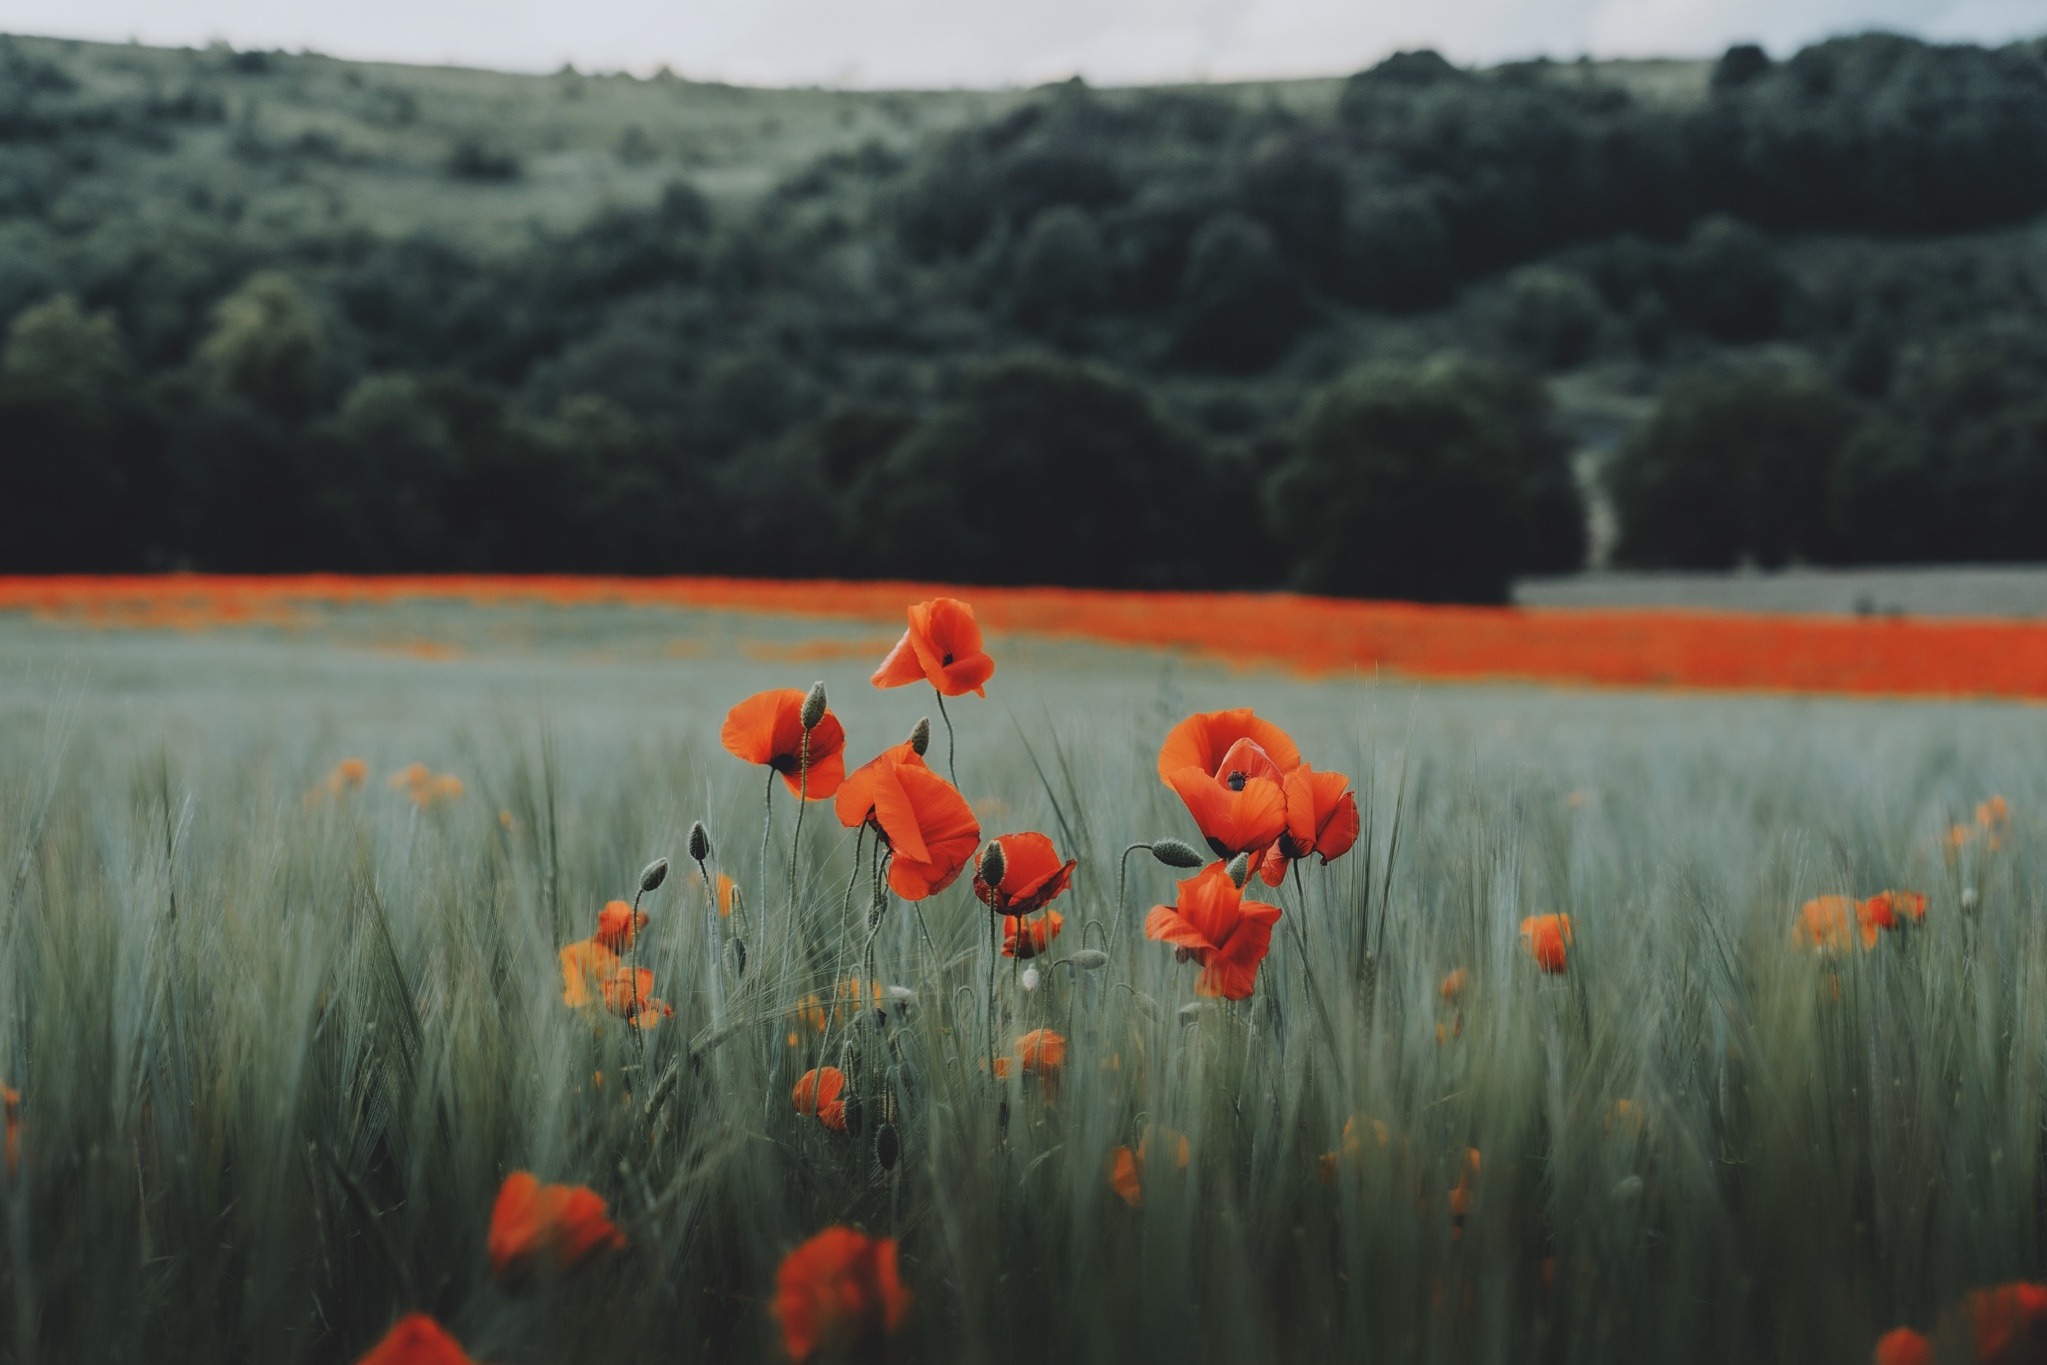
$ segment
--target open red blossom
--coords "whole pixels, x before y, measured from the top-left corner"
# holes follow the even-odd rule
[[[911,1298],[899,1279],[895,1239],[874,1238],[847,1227],[830,1227],[791,1251],[779,1265],[774,1311],[782,1331],[786,1351],[793,1361],[804,1362],[820,1351],[839,1355],[897,1332],[907,1316]]]
[[[1525,918],[1520,925],[1520,932],[1531,955],[1545,973],[1560,974],[1566,970],[1567,945],[1573,940],[1570,916],[1562,914],[1547,914]]]
[[[1917,923],[1923,921],[1928,901],[1925,893],[1910,891],[1886,890],[1869,898],[1861,904],[1869,908],[1866,913],[1887,929],[1897,927],[1900,918]]]
[[[968,804],[950,784],[931,770],[908,743],[892,748],[848,776],[835,804],[836,814],[848,828],[872,825],[890,850],[889,884],[907,900],[921,900],[947,888],[967,865],[980,845],[980,829]]]
[[[1892,1330],[1878,1340],[1874,1353],[1874,1365],[1932,1365],[1935,1358],[1932,1343],[1925,1335],[1909,1328],[1900,1327]]]
[[[1247,999],[1254,990],[1257,969],[1268,951],[1272,929],[1281,916],[1278,907],[1246,901],[1221,862],[1210,865],[1195,877],[1177,883],[1177,904],[1155,906],[1146,919],[1145,932],[1147,939],[1169,943],[1187,951],[1204,970],[1196,983],[1197,995],[1233,999]]]
[[[844,1074],[839,1068],[827,1066],[807,1071],[792,1090],[792,1101],[798,1114],[815,1117],[827,1128],[840,1133],[847,1131],[846,1108],[842,1095],[846,1082]]]
[[[559,952],[564,983],[563,1000],[570,1007],[580,1008],[593,1004],[605,981],[620,969],[621,961],[617,953],[593,938],[564,945]]]
[[[486,1243],[492,1275],[502,1283],[519,1281],[534,1273],[566,1271],[602,1251],[623,1249],[626,1238],[609,1218],[605,1200],[587,1187],[541,1183],[531,1172],[517,1171],[506,1179],[495,1202]]]
[[[1214,773],[1192,764],[1181,767],[1168,777],[1168,784],[1180,795],[1210,848],[1222,859],[1246,852],[1259,857],[1278,841],[1287,828],[1287,805],[1282,772],[1267,753],[1251,739],[1238,740],[1219,761]]]
[[[957,599],[941,597],[909,607],[907,629],[871,679],[876,687],[889,688],[927,681],[945,696],[960,696],[970,691],[985,697],[985,685],[994,672],[994,662],[983,650],[983,639],[971,606]]]
[[[1014,1067],[1020,1066],[1023,1076],[1055,1077],[1063,1069],[1068,1046],[1065,1036],[1050,1028],[1038,1028],[1017,1037],[1013,1057],[996,1057],[994,1065],[994,1076],[1007,1079]]]
[[[1278,840],[1275,856],[1264,859],[1260,871],[1269,885],[1279,886],[1291,861],[1317,854],[1325,864],[1343,856],[1354,846],[1361,830],[1357,799],[1345,774],[1314,771],[1305,761],[1283,775],[1282,784],[1286,809],[1286,825]]]
[[[980,871],[981,855],[976,855],[976,872],[973,883],[974,894],[997,915],[1027,915],[1047,905],[1067,889],[1077,864],[1075,860],[1060,861],[1052,841],[1043,833],[1027,832],[1000,836],[993,841],[1003,852],[1003,872],[998,885],[991,888]]]
[[[1042,954],[1063,930],[1063,917],[1058,911],[1047,911],[1032,920],[1013,915],[1004,917],[1003,955],[1026,960]]]
[[[1971,1292],[1963,1305],[1972,1331],[1975,1359],[1985,1365],[2018,1365],[2047,1360],[2047,1285],[2025,1282],[2015,1282]]]
[[[1196,767],[1212,777],[1221,774],[1225,757],[1239,741],[1249,740],[1263,752],[1282,774],[1302,762],[1297,745],[1278,727],[1257,717],[1249,707],[1190,715],[1170,731],[1159,753],[1158,771],[1162,781],[1172,787],[1175,773],[1186,767]]]
[[[768,766],[780,773],[791,791],[814,801],[833,797],[844,778],[844,731],[837,717],[827,710],[809,734],[806,747],[801,711],[808,693],[803,689],[789,688],[766,691],[747,698],[730,709],[720,734],[727,751],[744,761]]]
[[[357,1365],[475,1365],[458,1344],[430,1315],[414,1313],[401,1318],[378,1344],[358,1360]]]
[[[620,968],[602,982],[601,991],[606,1008],[633,1026],[642,1029],[651,1028],[663,1018],[672,1017],[675,1010],[666,1002],[652,997],[654,974],[650,968]]]
[[[631,947],[638,930],[647,924],[649,917],[645,912],[636,912],[628,901],[612,900],[603,907],[599,915],[595,941],[613,952],[622,952]]]

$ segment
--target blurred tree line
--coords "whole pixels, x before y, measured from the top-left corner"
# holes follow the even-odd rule
[[[2047,46],[1951,47],[1868,34],[1819,44],[1778,63],[1752,47],[1729,50],[1700,98],[1639,96],[1589,64],[1524,63],[1466,72],[1427,52],[1401,54],[1349,79],[1328,113],[1201,91],[1096,92],[1072,82],[905,156],[878,146],[825,157],[753,202],[717,205],[687,185],[505,253],[348,226],[283,231],[198,192],[148,209],[83,194],[77,175],[111,148],[174,149],[203,134],[240,156],[223,100],[202,89],[110,100],[0,39],[0,570],[555,570],[915,577],[981,582],[1267,587],[1418,598],[1499,599],[1510,577],[1583,562],[1587,495],[1612,500],[1623,560],[1665,565],[2047,558]],[[1591,385],[1645,414],[1604,456],[1570,396]],[[279,176],[320,146],[260,149]]]

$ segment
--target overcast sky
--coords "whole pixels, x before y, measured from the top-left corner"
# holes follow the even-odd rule
[[[1941,39],[2000,41],[2047,32],[2047,0],[0,0],[0,31],[193,46],[221,38],[239,47],[309,49],[341,56],[546,71],[570,60],[585,70],[649,71],[664,63],[686,76],[761,84],[919,86],[1027,84],[1079,74],[1096,84],[1346,72],[1402,47],[1432,45],[1458,61],[1479,63],[1532,55],[1711,55],[1734,41],[1760,41],[1779,55],[1815,38],[1876,26]]]

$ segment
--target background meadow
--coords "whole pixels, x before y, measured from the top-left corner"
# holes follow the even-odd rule
[[[2042,1272],[2040,1090],[2047,1010],[2037,892],[2047,717],[2030,707],[1298,681],[1133,651],[996,636],[989,698],[953,701],[958,775],[986,835],[1042,829],[1081,867],[1035,991],[1006,960],[993,976],[998,1048],[1040,1026],[1070,1041],[1057,1078],[987,1074],[988,915],[962,882],[918,907],[895,904],[874,943],[887,1020],[841,1005],[840,983],[860,980],[867,907],[853,837],[814,805],[792,852],[792,801],[778,792],[763,878],[760,776],[717,745],[725,707],[759,688],[825,681],[857,764],[932,716],[934,766],[947,743],[929,694],[867,685],[892,632],[867,626],[636,608],[484,609],[414,603],[244,631],[92,631],[0,618],[0,1079],[20,1090],[21,1164],[0,1186],[0,1360],[352,1361],[405,1309],[434,1312],[480,1361],[774,1359],[781,1350],[768,1305],[781,1255],[832,1222],[898,1238],[913,1312],[891,1349],[903,1359],[1233,1360],[1358,1355],[1410,1361],[1857,1360],[1893,1324],[1929,1327],[1967,1289]],[[1286,910],[1252,1000],[1196,1002],[1193,969],[1141,936],[1144,910],[1172,897],[1171,872],[1137,851],[1119,908],[1117,861],[1128,844],[1195,830],[1153,768],[1164,732],[1188,711],[1250,704],[1359,787],[1368,834],[1347,858],[1265,897]],[[598,1189],[630,1241],[628,1251],[516,1297],[491,1282],[482,1243],[498,1182],[515,1168]],[[634,1047],[618,1020],[565,1008],[556,953],[661,855],[675,865],[648,908],[644,962],[677,1012]],[[1807,897],[1899,887],[1929,895],[1925,922],[1835,959],[1790,950],[1791,922]],[[686,834],[699,818],[744,896],[745,975],[719,971]],[[827,1061],[849,1072],[860,1131],[837,1135],[792,1110],[794,1078]],[[1537,972],[1516,925],[1548,911],[1574,919],[1568,972]],[[2011,827],[1944,857],[1939,836],[1993,792],[2010,800]],[[461,797],[421,807],[385,780],[413,761],[462,779]],[[1152,1133],[1136,1208],[1110,1187],[1112,1152]],[[362,788],[309,800],[341,758],[368,761]],[[901,1139],[892,1170],[876,1156],[882,1122]],[[1085,946],[1106,966],[1057,965]]]

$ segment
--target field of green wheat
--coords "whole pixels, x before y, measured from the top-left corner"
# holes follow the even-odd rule
[[[2034,1359],[2037,1304],[2017,1296],[2003,1337],[1979,1292],[2042,1275],[2047,933],[2040,906],[2047,714],[2030,707],[1408,686],[1379,678],[1305,682],[1125,651],[990,637],[986,696],[870,682],[894,640],[835,626],[593,609],[534,618],[457,607],[293,629],[92,632],[0,619],[0,1078],[13,1098],[0,1183],[0,1362],[354,1362],[414,1312],[439,1325],[388,1360],[563,1361],[1852,1361],[1905,1325],[1957,1359]],[[858,830],[720,742],[730,709],[754,694],[820,681],[851,772],[930,725],[921,765],[972,809],[975,857],[1000,836],[1039,832],[1075,867],[1041,954],[1007,957],[970,865],[921,900],[892,885],[916,842],[883,814]],[[1160,779],[1160,748],[1187,717],[1249,708],[1356,796],[1359,837],[1333,862],[1303,855],[1278,881],[1213,853],[1185,795]],[[1280,912],[1244,998],[1203,994],[1206,958],[1146,932],[1206,876]],[[543,1199],[522,1232],[503,1220],[515,1172],[602,1198],[575,1238]],[[618,950],[578,1005],[564,948]]]

